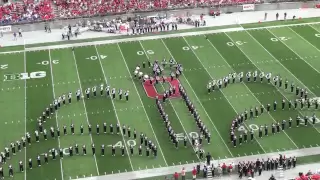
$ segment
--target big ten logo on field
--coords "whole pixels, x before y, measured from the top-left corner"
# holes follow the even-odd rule
[[[148,80],[144,82],[143,81],[143,86],[146,93],[148,97],[153,98],[159,97],[157,98],[161,99],[163,96],[164,92],[158,92],[155,86],[157,85],[155,79],[151,79],[153,80]],[[171,87],[175,87],[176,91],[170,98],[176,98],[180,97],[180,92],[178,91],[180,82],[179,81],[178,79],[173,79],[172,81],[170,77],[163,77],[166,79],[161,78],[157,81],[159,81],[159,85],[161,86],[160,82],[161,83],[163,83],[163,80],[165,80],[165,83],[169,83]]]
[[[5,74],[4,77],[4,81],[21,80],[35,79],[42,78],[46,77],[46,72],[44,71],[36,71],[38,72],[25,73],[21,73]]]

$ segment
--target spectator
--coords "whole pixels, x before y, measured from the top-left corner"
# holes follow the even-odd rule
[[[232,174],[233,166],[230,162],[230,165],[228,167],[228,171],[229,175],[231,172]]]
[[[182,180],[186,180],[185,179],[186,172],[184,167],[183,166],[181,173]]]
[[[196,178],[197,173],[198,175],[196,168],[194,167],[192,171],[192,179],[195,180]]]
[[[175,180],[178,180],[179,179],[179,175],[176,171],[173,176]]]

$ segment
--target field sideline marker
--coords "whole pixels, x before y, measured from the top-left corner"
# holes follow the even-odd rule
[[[78,68],[76,57],[74,51],[72,51],[74,61],[76,69],[77,76],[80,89],[81,89],[81,93],[83,91],[80,79]],[[97,160],[95,155],[93,156],[94,158],[97,171],[97,175],[99,175],[99,170]],[[85,112],[87,112],[86,105],[83,97],[82,99],[81,97],[83,105]],[[85,113],[86,117],[87,123],[90,124],[89,121],[89,119],[87,113]],[[92,134],[90,134],[91,143],[93,143]],[[91,175],[92,177],[92,174]]]
[[[121,49],[118,43],[117,44],[117,45],[121,55],[126,67],[129,74],[129,76],[133,84],[140,101],[141,105],[142,105],[143,109],[148,121],[152,131],[155,139],[158,145],[160,152],[161,153],[163,158],[166,165],[167,166],[168,166],[167,162],[161,148],[160,144],[156,135],[154,131],[153,127],[151,123],[148,115],[145,108],[140,95],[139,92],[131,75],[131,72],[126,62],[125,58]]]
[[[51,52],[49,48],[48,52],[50,65],[51,80],[52,82],[52,88],[53,98],[56,99],[54,82],[53,77],[54,79],[53,75],[53,71],[52,64]],[[61,159],[59,159],[60,163],[61,173],[61,179],[64,180],[63,169],[62,163]],[[59,127],[58,118],[58,112],[56,112],[55,115],[56,126]],[[61,147],[60,138],[57,138],[58,142],[58,145],[60,149]]]

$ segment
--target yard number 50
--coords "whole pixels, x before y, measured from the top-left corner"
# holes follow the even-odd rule
[[[239,46],[243,45],[245,42],[239,41],[235,41],[235,43],[231,42],[229,42],[225,43],[229,46],[234,46],[235,44]]]
[[[138,50],[137,55],[144,55],[145,54],[144,51],[139,51]],[[146,53],[149,54],[154,54],[154,51],[150,50],[146,50]]]

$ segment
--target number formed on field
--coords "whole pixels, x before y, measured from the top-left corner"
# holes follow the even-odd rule
[[[274,37],[270,39],[270,40],[274,42],[281,41],[286,41],[290,39],[289,37]]]
[[[320,37],[320,34],[315,34],[316,37]]]
[[[259,129],[258,125],[254,124],[250,124],[249,127],[251,129],[254,131],[260,130]],[[246,131],[247,130],[242,124],[239,128],[238,126],[238,131]]]
[[[0,69],[4,69],[3,70],[8,68],[8,64],[1,64],[0,67]]]
[[[99,59],[99,57],[97,56],[91,56],[85,59],[93,60],[94,61]],[[103,60],[104,59],[108,57],[105,55],[100,55],[100,59],[102,59]]]
[[[240,46],[246,43],[247,42],[240,41],[236,41],[234,42],[227,42],[226,44],[231,47],[235,45],[235,44],[239,46]]]
[[[190,47],[194,50],[198,49],[200,47],[196,46],[192,46],[188,47],[189,46],[185,46],[181,48],[186,51],[188,51],[190,50]]]
[[[136,141],[134,140],[127,140],[127,145],[130,146],[131,144],[132,147],[136,146]],[[123,142],[122,141],[118,141],[118,142],[114,144],[114,147],[118,148],[116,147],[121,148],[123,146]],[[108,145],[110,147],[113,145]]]
[[[154,51],[152,50],[146,50],[145,52],[150,55],[154,54]],[[137,51],[137,55],[144,55],[145,54],[144,51]]]

